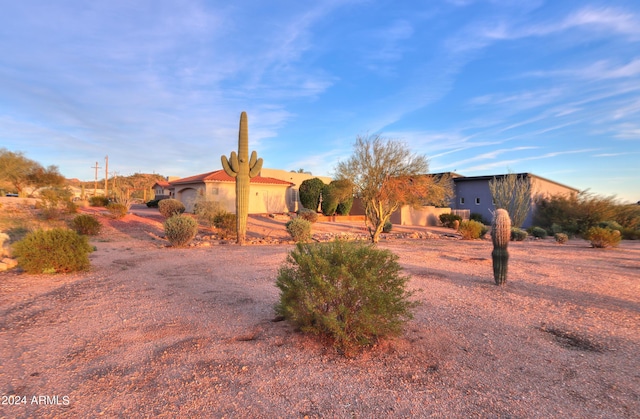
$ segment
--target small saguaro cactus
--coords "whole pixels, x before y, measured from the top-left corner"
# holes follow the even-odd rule
[[[250,159],[248,151],[248,128],[246,112],[242,112],[240,118],[238,145],[238,153],[232,151],[228,160],[225,155],[221,156],[222,164],[224,171],[230,176],[236,178],[236,215],[237,243],[241,245],[245,243],[246,228],[249,204],[250,178],[257,176],[262,167],[263,159],[257,157],[256,151],[252,151]]]
[[[511,222],[508,212],[504,209],[497,209],[494,214],[492,225],[491,235],[494,248],[492,252],[492,257],[494,277],[496,284],[500,286],[506,283],[508,262],[509,256],[507,248],[510,239],[511,231]]]

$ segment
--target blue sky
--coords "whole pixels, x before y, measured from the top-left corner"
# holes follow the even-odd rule
[[[239,113],[248,112],[250,145],[265,161],[265,167],[290,170],[303,168],[317,175],[331,175],[337,161],[348,158],[357,135],[377,134],[406,142],[412,150],[430,158],[430,172],[453,171],[469,176],[528,171],[574,187],[635,202],[640,197],[640,1],[415,0],[221,1],[163,0],[53,1],[28,0],[3,3],[0,26],[0,147],[22,152],[44,165],[55,164],[65,176],[93,181],[95,161],[104,169],[104,156],[109,155],[109,170],[124,176],[138,172],[188,176],[221,168],[220,156],[236,149]]]

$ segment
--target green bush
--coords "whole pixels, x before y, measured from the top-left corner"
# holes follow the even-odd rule
[[[481,223],[484,225],[490,224],[490,222],[488,222],[483,218],[482,214],[478,213],[471,213],[470,216],[470,220],[473,220]]]
[[[590,242],[592,247],[596,248],[617,247],[621,239],[621,235],[619,231],[598,227],[592,227],[585,233],[584,238]]]
[[[216,201],[202,201],[196,203],[194,207],[194,213],[198,218],[198,219],[209,227],[214,226],[216,217],[227,212],[223,207],[221,203]]]
[[[298,217],[299,217],[308,221],[311,223],[315,223],[318,219],[318,215],[316,211],[304,208],[300,208],[298,212]]]
[[[338,204],[336,211],[337,214],[340,215],[346,216],[350,214],[351,209],[353,205],[354,198],[350,197],[343,201]]]
[[[296,217],[285,224],[286,229],[295,242],[303,242],[307,241],[311,239],[311,222],[308,221],[302,218]]]
[[[607,220],[609,221],[603,221],[598,224],[598,227],[604,228],[612,230],[616,230],[622,233],[624,229],[622,225],[621,225],[615,221],[611,220]]]
[[[384,223],[382,231],[384,233],[390,233],[393,227],[393,224],[391,223],[392,222],[388,220]]]
[[[511,240],[514,241],[523,241],[528,237],[528,233],[524,230],[519,228],[513,227],[511,229]]]
[[[303,331],[328,339],[339,350],[348,355],[353,349],[373,344],[378,337],[400,334],[404,321],[412,317],[411,309],[417,304],[408,300],[413,294],[405,289],[409,277],[401,275],[401,268],[397,261],[398,257],[389,251],[378,249],[372,245],[359,242],[332,241],[328,243],[300,244],[289,254],[285,265],[280,268],[276,283],[280,291],[280,299],[275,311],[292,322]]]
[[[169,218],[175,215],[179,215],[185,212],[186,208],[182,202],[176,199],[164,199],[158,202],[158,206],[160,214],[164,216],[165,218]]]
[[[189,216],[184,216],[180,214],[175,215],[167,218],[163,224],[167,240],[175,247],[183,247],[190,243],[196,235],[198,230],[198,225],[196,220]]]
[[[317,210],[319,203],[320,195],[323,189],[324,183],[321,179],[317,178],[314,178],[305,180],[300,184],[299,191],[299,195],[300,201],[303,207],[315,211]]]
[[[460,223],[458,231],[462,236],[463,240],[471,240],[480,238],[483,230],[484,225],[476,221],[472,220],[465,220]]]
[[[235,237],[237,230],[237,221],[236,214],[230,213],[225,211],[218,214],[214,217],[214,225],[219,231],[224,236]]]
[[[98,235],[103,225],[94,216],[87,214],[81,214],[73,218],[71,222],[71,228],[79,234],[84,235]]]
[[[535,226],[536,227],[531,227],[528,231],[533,237],[537,238],[542,239],[546,238],[548,234],[546,230],[544,228]]]
[[[60,228],[49,230],[37,230],[28,234],[24,238],[13,245],[13,255],[17,258],[19,266],[26,272],[31,274],[52,273],[64,273],[85,270],[90,267],[89,254],[93,251],[93,247],[89,245],[87,237],[83,236],[72,230]]]
[[[625,228],[622,233],[622,238],[626,240],[640,240],[640,229],[637,229]]]
[[[568,235],[564,233],[555,233],[554,237],[557,243],[561,244],[565,244],[569,239]]]
[[[103,196],[93,196],[89,198],[89,200],[90,206],[95,207],[106,207],[109,203],[109,199]]]
[[[330,216],[335,215],[339,202],[338,195],[336,190],[336,186],[332,183],[323,186],[322,194],[321,209],[322,213],[326,216]]]
[[[459,216],[455,214],[449,213],[444,213],[439,215],[439,219],[440,221],[443,225],[444,226],[448,228],[454,228],[454,225],[456,220],[457,220],[459,224],[462,220],[462,217]]]
[[[113,203],[113,202],[108,204],[106,208],[111,215],[113,217],[117,219],[123,218],[127,214],[128,210],[127,206],[123,204],[119,203]]]

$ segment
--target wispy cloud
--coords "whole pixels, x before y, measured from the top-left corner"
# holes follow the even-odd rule
[[[542,155],[532,156],[528,156],[520,158],[508,160],[503,160],[495,162],[483,164],[465,168],[464,170],[472,172],[475,171],[492,170],[498,168],[516,167],[524,162],[528,161],[546,159],[567,155],[589,153],[598,149],[580,149],[578,150],[572,150],[546,153]]]

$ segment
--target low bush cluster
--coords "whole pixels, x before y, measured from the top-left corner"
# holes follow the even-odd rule
[[[592,247],[596,248],[617,247],[621,239],[621,235],[620,231],[616,230],[612,230],[607,228],[597,227],[592,227],[585,233],[584,238],[590,242]]]
[[[528,233],[524,230],[519,228],[513,227],[511,229],[511,241],[524,241],[528,237]]]
[[[107,197],[103,196],[93,196],[89,198],[89,202],[90,206],[95,207],[106,207],[109,203],[109,201]]]
[[[219,213],[215,216],[213,221],[215,226],[219,231],[223,237],[235,237],[237,230],[237,219],[236,214],[230,213],[226,211]]]
[[[127,206],[123,204],[113,202],[108,204],[106,208],[111,215],[113,217],[117,219],[123,218],[127,214],[128,210]]]
[[[194,207],[194,213],[198,218],[198,219],[209,227],[215,226],[215,221],[218,216],[223,214],[227,212],[223,207],[221,203],[217,201],[202,201],[196,203]]]
[[[299,217],[296,217],[285,224],[286,229],[295,242],[305,242],[311,240],[311,222]]]
[[[557,243],[560,244],[565,244],[569,239],[568,235],[564,233],[555,233],[554,237]]]
[[[486,226],[479,222],[472,220],[465,220],[460,223],[458,230],[464,240],[471,240],[480,238],[483,234],[483,230],[486,235],[487,230]]]
[[[280,268],[276,282],[280,292],[280,298],[275,311],[292,322],[304,332],[312,333],[328,340],[340,351],[348,355],[352,350],[373,344],[379,337],[400,333],[404,322],[412,317],[411,309],[417,304],[408,300],[413,294],[405,289],[409,277],[401,275],[401,268],[397,261],[398,257],[389,251],[378,249],[372,245],[359,242],[334,241],[329,243],[303,244],[299,243],[287,258],[286,264]]]
[[[473,220],[482,223],[483,225],[487,225],[491,223],[489,222],[487,222],[482,215],[483,214],[477,213],[471,213],[470,216],[470,220]]]
[[[449,228],[454,228],[455,221],[458,221],[459,224],[462,220],[462,219],[463,218],[458,215],[450,213],[439,214],[439,219],[443,226]]]
[[[382,231],[384,233],[390,233],[393,227],[393,224],[391,223],[392,222],[388,220],[384,223]]]
[[[26,272],[31,274],[54,273],[64,273],[85,270],[90,267],[89,255],[94,249],[89,245],[87,236],[82,236],[72,230],[60,228],[48,230],[37,230],[27,234],[24,238],[13,245],[13,255],[17,258],[19,266]]]
[[[165,235],[168,241],[175,247],[183,247],[190,243],[196,235],[198,230],[198,225],[196,220],[188,216],[184,216],[180,214],[176,214],[166,219],[163,225],[164,225]]]
[[[88,214],[81,214],[73,218],[71,222],[71,228],[79,234],[84,235],[91,235],[91,236],[99,234],[102,227],[100,221],[93,216]]]
[[[318,215],[316,211],[304,208],[300,208],[298,212],[298,217],[299,217],[310,222],[311,223],[316,223],[318,219]]]
[[[542,239],[546,238],[548,234],[546,230],[545,229],[541,227],[536,226],[529,229],[528,230],[529,234],[536,238]]]
[[[184,213],[186,209],[183,203],[176,199],[164,199],[158,202],[158,207],[160,214],[167,218]]]

